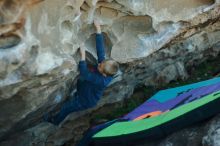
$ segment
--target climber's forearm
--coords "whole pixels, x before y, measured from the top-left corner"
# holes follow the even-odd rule
[[[82,45],[81,43],[80,48],[81,61],[85,61],[86,57],[85,47],[83,43]]]
[[[95,19],[94,24],[96,29],[96,33],[101,34],[101,27],[98,21],[96,20]]]
[[[96,28],[96,32],[97,34],[101,34],[101,27],[100,26]]]

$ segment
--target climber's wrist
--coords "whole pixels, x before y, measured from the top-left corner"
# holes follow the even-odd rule
[[[80,52],[81,60],[84,61],[86,57],[86,52],[85,51],[86,49],[84,44],[82,44],[84,43],[80,44]]]
[[[101,27],[96,27],[96,33],[101,34]]]

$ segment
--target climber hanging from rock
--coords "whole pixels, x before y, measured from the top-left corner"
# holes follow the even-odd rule
[[[44,120],[45,120],[54,124],[57,125],[64,120],[67,115],[73,112],[79,111],[94,107],[97,103],[102,95],[105,89],[112,80],[114,75],[118,72],[119,68],[119,66],[117,62],[111,59],[105,60],[105,57],[104,42],[100,24],[96,21],[94,21],[94,25],[96,29],[96,46],[98,59],[98,63],[95,67],[93,71],[88,70],[86,60],[85,62],[86,57],[85,48],[84,44],[81,44],[80,47],[81,61],[80,59],[79,65],[80,77],[77,82],[77,90],[62,106],[59,112],[55,115],[54,116],[52,112],[44,114]]]

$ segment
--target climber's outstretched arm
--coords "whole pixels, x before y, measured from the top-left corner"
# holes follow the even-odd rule
[[[94,23],[96,30],[96,47],[98,59],[98,63],[100,63],[105,60],[105,52],[104,43],[104,39],[101,31],[101,27],[99,23],[99,21],[98,23],[95,19]]]

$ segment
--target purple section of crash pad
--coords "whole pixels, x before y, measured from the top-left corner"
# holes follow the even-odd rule
[[[220,83],[219,83],[212,85],[198,88],[190,91],[186,93],[180,95],[175,98],[168,101],[163,104],[162,103],[160,109],[163,111],[165,111],[173,108],[177,106],[177,105],[181,105],[185,103],[187,103],[196,99],[198,99],[205,96],[206,95],[210,94],[219,90],[220,90]]]
[[[176,107],[176,106],[191,102],[191,101],[195,100],[217,91],[220,90],[220,83],[216,83],[218,84],[215,84],[198,88],[191,90],[188,92],[182,94],[173,99],[167,101],[163,103],[158,102],[157,100],[153,100],[147,101],[134,110],[123,117],[122,119],[132,120],[144,114],[149,113],[155,111],[161,111],[163,112]]]
[[[123,119],[132,120],[140,116],[141,115],[145,114],[146,113],[152,112],[153,111],[157,111],[160,107],[161,103],[156,100],[152,99],[154,100],[151,100],[147,102],[145,102],[130,113],[124,116]]]
[[[184,103],[188,103],[194,100],[210,94],[215,92],[219,90],[220,90],[220,84],[218,83],[219,84],[214,84],[212,87],[211,85],[208,87],[202,87],[201,86],[200,91],[195,92],[192,97],[188,98]]]

